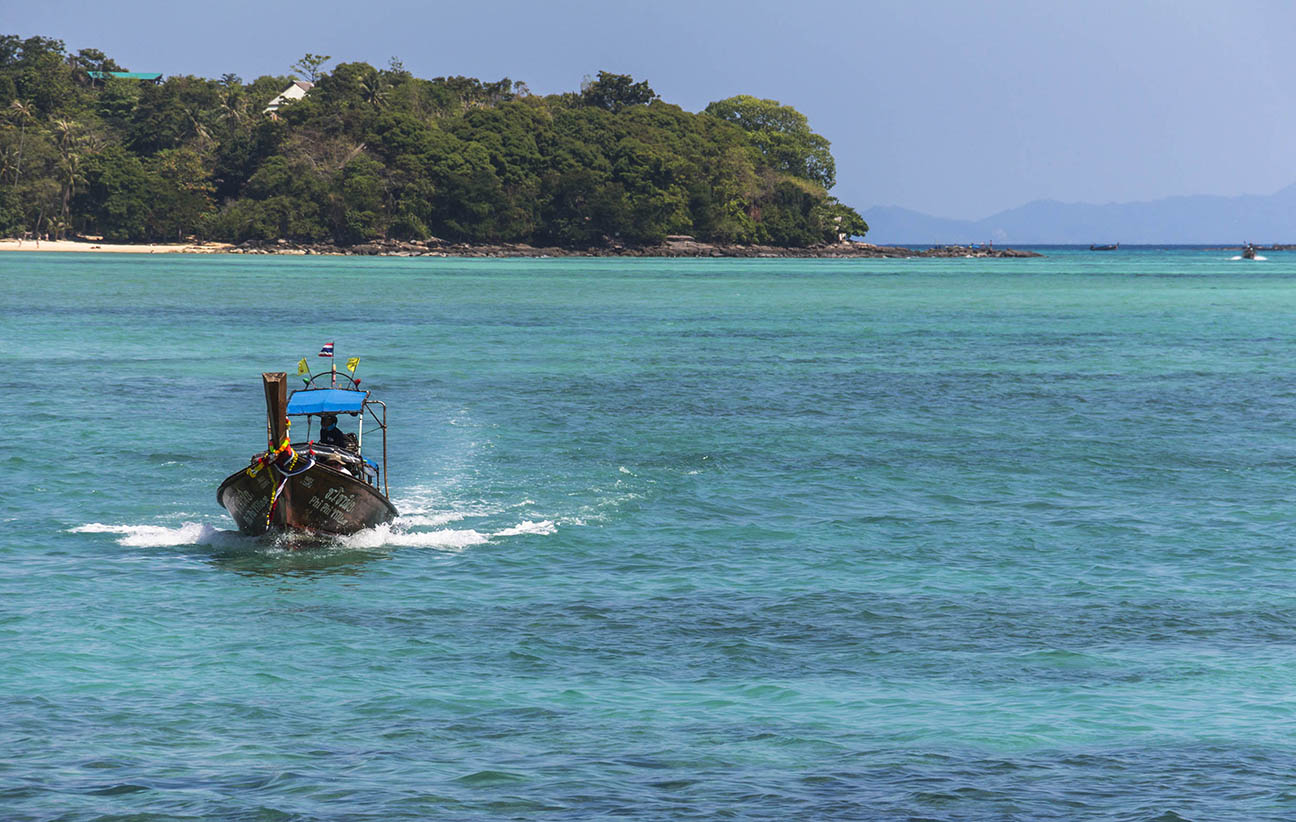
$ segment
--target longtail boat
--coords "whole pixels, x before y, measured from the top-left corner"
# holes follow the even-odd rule
[[[305,378],[305,387],[287,394],[287,376],[285,372],[262,373],[267,415],[268,449],[252,456],[249,466],[227,477],[217,491],[218,501],[229,511],[242,533],[255,536],[270,533],[294,532],[317,536],[346,535],[393,520],[398,512],[388,498],[386,455],[386,406],[359,387],[359,381],[335,370]],[[333,445],[310,440],[315,417],[320,417],[322,435],[325,421],[335,419],[339,414],[358,418],[358,433],[343,435],[331,428]],[[366,413],[382,433],[382,464],[366,459],[362,451]],[[306,438],[293,443],[290,418],[306,418]],[[329,384],[314,385],[326,377]]]

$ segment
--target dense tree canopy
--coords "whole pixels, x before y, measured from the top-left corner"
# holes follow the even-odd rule
[[[112,241],[173,241],[187,237],[236,241],[285,239],[350,243],[383,238],[552,244],[568,247],[654,243],[671,234],[689,234],[706,241],[806,246],[868,231],[857,213],[828,194],[835,177],[829,145],[793,107],[745,95],[718,102],[697,115],[662,101],[646,82],[602,71],[577,92],[539,97],[509,78],[491,83],[464,77],[415,78],[395,58],[385,69],[346,61],[325,72],[328,57],[308,54],[293,67],[316,83],[305,97],[267,113],[269,102],[291,85],[292,76],[262,77],[248,83],[232,73],[215,80],[180,75],[156,84],[123,78],[95,79],[89,73],[123,69],[95,48],[69,54],[57,39],[0,37],[0,234],[100,235]]]
[[[705,112],[738,125],[751,136],[754,143],[771,167],[799,178],[815,181],[827,189],[835,185],[835,164],[826,139],[810,130],[806,117],[792,107],[781,105],[777,101],[757,98],[747,95],[741,95],[709,104]]]

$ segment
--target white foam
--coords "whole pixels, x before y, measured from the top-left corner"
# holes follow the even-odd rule
[[[491,531],[444,528],[448,524],[471,518],[479,519],[496,515],[507,509],[535,505],[534,500],[527,500],[503,507],[483,505],[456,505],[463,510],[437,511],[425,509],[400,516],[393,522],[330,540],[334,545],[354,549],[377,549],[387,547],[428,548],[454,552],[498,538],[531,535],[550,535],[559,529],[554,520],[523,520],[513,526]],[[219,529],[204,523],[187,521],[176,527],[157,525],[114,525],[95,522],[68,529],[73,533],[98,533],[118,535],[117,544],[130,547],[164,547],[200,544],[227,547],[234,544],[254,545],[256,538],[243,536],[239,532]],[[584,525],[585,521],[575,516],[561,519],[564,525]]]
[[[405,547],[426,548],[454,552],[485,543],[494,538],[527,535],[548,535],[556,532],[557,528],[553,521],[523,521],[514,526],[486,534],[473,529],[444,529],[428,531],[406,530],[410,524],[405,517],[395,522],[360,531],[355,534],[338,538],[337,543],[348,548],[363,549],[375,549],[387,547]]]
[[[492,534],[493,537],[502,537],[522,535],[545,535],[554,533],[557,529],[553,521],[547,520],[537,522],[529,521],[524,521],[513,527],[503,529]]]
[[[437,526],[471,517],[485,517],[500,513],[503,509],[496,505],[490,505],[482,501],[467,502],[449,498],[444,489],[422,486],[416,486],[407,490],[399,497],[393,498],[393,503],[402,514],[397,520],[412,525]]]
[[[488,537],[474,530],[407,531],[391,524],[385,524],[373,528],[365,529],[354,534],[338,538],[337,543],[350,548],[365,549],[373,549],[393,546],[431,548],[448,551],[459,551],[470,546],[485,543]]]
[[[125,533],[134,526],[116,526],[97,523],[91,523],[68,529],[69,533]]]
[[[402,511],[413,513],[426,513],[435,508],[444,508],[447,498],[447,492],[445,488],[426,485],[418,485],[403,489],[400,495],[392,498],[393,503]]]
[[[397,525],[407,527],[423,526],[428,527],[439,527],[465,518],[470,515],[465,512],[448,512],[440,514],[429,515],[417,514],[399,516],[396,520]]]
[[[198,544],[211,545],[224,545],[244,539],[237,532],[218,529],[204,523],[186,522],[177,527],[150,525],[110,525],[99,523],[91,523],[69,529],[73,533],[108,533],[122,535],[115,541],[120,545],[132,547],[163,547]]]

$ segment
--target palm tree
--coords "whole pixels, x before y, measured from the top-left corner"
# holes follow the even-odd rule
[[[221,120],[227,123],[231,122],[236,126],[242,123],[246,117],[247,109],[247,102],[241,87],[228,85],[221,91],[221,107],[219,116]]]
[[[52,235],[55,240],[65,239],[67,230],[69,226],[67,219],[63,217],[55,217],[47,220],[47,226]]]
[[[211,132],[207,124],[204,112],[196,106],[189,106],[184,109],[184,114],[187,121],[188,131],[196,142],[200,151],[205,150],[211,140]]]
[[[361,91],[363,99],[376,110],[380,110],[385,107],[390,95],[391,85],[382,73],[375,71],[361,79]]]
[[[14,180],[15,186],[21,175],[22,156],[25,139],[25,127],[28,120],[33,118],[32,103],[24,103],[16,99],[11,102],[10,107],[14,117],[20,121],[20,139]]]
[[[58,164],[62,189],[61,204],[62,213],[58,223],[57,233],[61,239],[71,223],[70,214],[70,203],[74,194],[76,182],[82,179],[82,163],[88,148],[92,153],[100,143],[94,136],[84,134],[79,124],[69,119],[59,118],[51,121],[51,127],[57,138],[56,143],[60,156]]]
[[[0,181],[8,176],[14,170],[15,164],[14,159],[17,154],[17,149],[13,147],[7,146],[0,150]],[[15,185],[17,181],[15,175],[14,181]]]

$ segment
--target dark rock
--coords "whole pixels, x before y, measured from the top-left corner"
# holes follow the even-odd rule
[[[750,258],[822,258],[847,259],[924,258],[1021,258],[1043,256],[1035,252],[1012,249],[958,246],[939,246],[922,250],[903,247],[850,242],[797,248],[700,242],[685,235],[673,235],[664,242],[650,246],[625,246],[618,241],[608,245],[576,249],[537,247],[522,243],[486,244],[450,243],[435,237],[422,242],[382,239],[341,247],[328,243],[299,243],[283,239],[268,242],[248,241],[229,248],[230,253],[258,253],[347,255],[449,256],[502,258],[511,257],[579,257]]]

